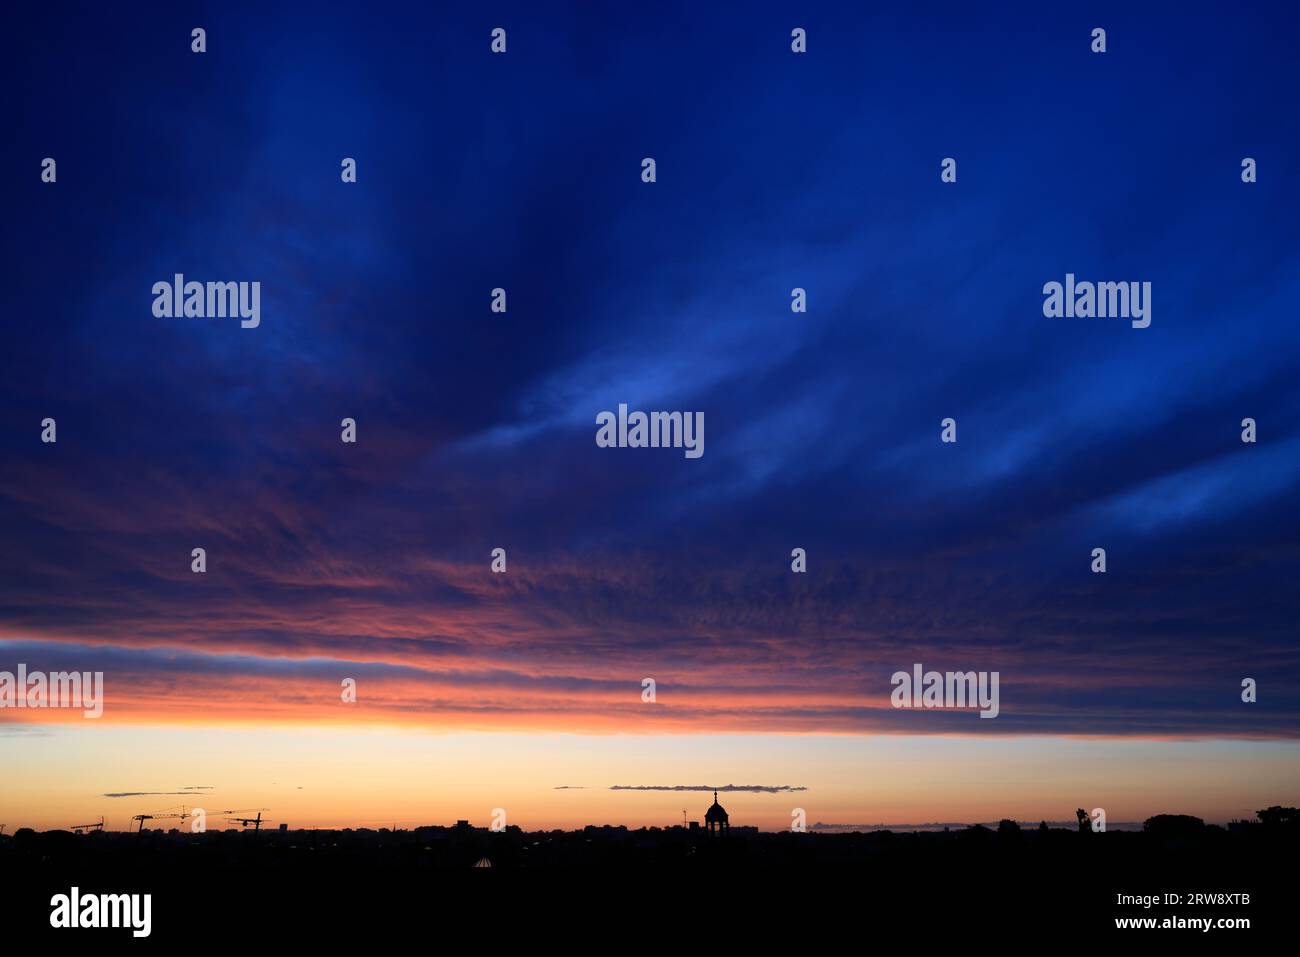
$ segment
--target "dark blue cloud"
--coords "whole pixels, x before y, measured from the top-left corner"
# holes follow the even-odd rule
[[[1250,674],[1267,686],[1271,732],[1294,728],[1300,460],[1298,176],[1296,13],[1286,9],[1062,12],[1027,4],[997,11],[941,6],[926,14],[757,4],[737,13],[669,3],[650,12],[509,6],[476,11],[218,5],[191,11],[22,10],[5,64],[15,96],[6,158],[6,339],[0,374],[0,634],[288,656],[471,658],[481,643],[523,672],[560,659],[566,680],[602,682],[609,654],[708,670],[731,659],[775,671],[791,656],[821,674],[860,674],[945,655],[1083,685],[1005,723],[1077,731],[1241,730],[1240,718],[1195,707]],[[618,405],[705,411],[706,455],[596,448],[595,414]],[[173,275],[263,282],[262,325],[152,317],[150,285]],[[1041,285],[1064,276],[1153,282],[1153,325],[1043,318]],[[480,568],[498,544],[526,583],[493,593],[446,567]],[[200,587],[186,575],[190,547],[207,546],[213,569]],[[786,557],[795,544],[810,549],[808,580],[791,580]],[[1153,673],[1175,684],[1145,694],[1141,717],[1127,709]],[[507,27],[510,53],[488,55],[488,30]],[[809,54],[788,53],[793,25],[809,28]],[[58,418],[58,446],[38,444],[38,422]],[[1088,553],[1108,548],[1108,576],[1088,575]],[[360,444],[338,443],[341,417],[358,419]],[[1087,52],[1092,26],[1109,29],[1109,53]],[[957,446],[937,442],[942,417],[959,420]],[[339,183],[341,157],[358,158],[359,183]],[[1237,440],[1242,417],[1259,420],[1258,445]],[[189,53],[192,26],[207,27],[209,53]],[[942,157],[958,158],[958,184],[938,182]],[[45,155],[59,159],[57,186],[37,179]],[[1260,182],[1240,183],[1241,157],[1259,160]],[[508,289],[509,313],[488,311],[492,287]],[[809,313],[789,312],[792,287],[808,289]],[[657,184],[638,181],[645,155],[659,160]]]

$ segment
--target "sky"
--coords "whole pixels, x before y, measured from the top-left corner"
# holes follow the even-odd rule
[[[293,826],[484,822],[498,806],[520,825],[665,824],[702,818],[711,794],[611,786],[802,788],[726,792],[733,823],[782,828],[799,806],[813,823],[1068,819],[1084,804],[1130,822],[1167,810],[1221,821],[1300,798],[1300,657],[1296,636],[1300,558],[1300,210],[1297,13],[1259,7],[1072,5],[869,10],[852,4],[616,7],[243,4],[143,6],[137,16],[70,4],[20,10],[5,42],[4,279],[0,292],[0,669],[103,671],[105,712],[0,709],[0,824],[55,827],[179,805],[192,786],[230,807],[267,806]],[[892,708],[890,675],[913,667],[1000,674],[1000,713]],[[705,452],[598,447],[595,416],[619,407],[704,413]],[[152,286],[178,273],[202,281],[260,281],[262,321],[154,316]],[[1151,282],[1151,324],[1043,316],[1044,283],[1085,280]],[[808,53],[790,52],[792,28],[807,29]],[[1241,158],[1257,160],[1258,182],[1242,183]],[[207,29],[207,52],[190,52],[193,27]],[[488,49],[496,26],[508,31],[504,56]],[[939,441],[943,418],[957,420],[957,443]],[[1241,442],[1242,418],[1257,420],[1258,442]],[[1107,29],[1107,52],[1089,51],[1095,26]],[[940,182],[943,158],[957,159],[957,182]],[[41,182],[42,158],[57,159],[57,182]],[[807,573],[791,572],[791,549],[806,549]],[[342,158],[357,160],[357,182],[340,181]],[[791,312],[791,289],[807,290],[807,312]],[[339,441],[343,418],[356,419],[357,442]]]

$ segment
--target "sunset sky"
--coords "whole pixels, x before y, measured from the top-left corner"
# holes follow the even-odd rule
[[[486,822],[496,806],[525,828],[701,820],[711,793],[609,788],[744,785],[799,789],[722,795],[734,823],[786,828],[795,807],[813,824],[1065,819],[1084,806],[1128,822],[1167,810],[1222,821],[1300,799],[1300,216],[1300,117],[1282,80],[1296,70],[1295,35],[1236,10],[1229,20],[1198,12],[943,9],[925,23],[864,10],[701,12],[692,3],[593,15],[587,5],[385,15],[374,7],[165,6],[149,17],[25,8],[9,40],[5,244],[0,393],[0,669],[104,671],[105,714],[0,709],[0,824],[53,828],[184,805],[267,808],[292,827]],[[890,675],[919,662],[928,669],[1000,672],[1000,714],[892,709]],[[1043,317],[1042,286],[1065,276],[1153,283],[1152,324]],[[705,412],[705,453],[596,447],[596,414],[618,408]],[[262,283],[261,323],[153,316],[151,286],[173,277]],[[487,52],[492,27],[510,31],[506,56]],[[808,29],[809,54],[790,54],[791,27]],[[1088,52],[1095,25],[1108,27],[1109,53]],[[190,53],[191,27],[208,29],[208,53]],[[1259,182],[1241,183],[1241,157],[1258,159]],[[357,158],[358,183],[340,183],[341,158]],[[940,184],[939,162],[957,158],[958,182]],[[58,159],[57,184],[39,181],[44,156]],[[938,441],[945,416],[958,420],[957,444]],[[489,311],[492,288],[508,290],[508,313]],[[808,313],[791,314],[793,287],[808,290]],[[1239,441],[1245,416],[1258,419],[1259,442]],[[807,549],[808,573],[790,572],[792,548]],[[339,441],[343,417],[356,418],[358,443]],[[1107,574],[1089,572],[1094,547],[1107,549]],[[658,182],[640,182],[644,156],[657,158]],[[44,417],[57,419],[58,443],[39,441]],[[207,573],[190,572],[192,548],[207,549]],[[506,574],[488,568],[495,547],[507,549]],[[1241,702],[1244,677],[1258,681],[1258,702]],[[340,701],[342,679],[356,679],[357,702]]]

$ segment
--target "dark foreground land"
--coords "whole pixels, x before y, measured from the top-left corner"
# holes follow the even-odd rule
[[[0,839],[0,930],[10,942],[41,934],[66,944],[109,941],[135,948],[228,938],[306,942],[357,936],[379,940],[470,926],[494,939],[521,934],[534,943],[569,940],[583,931],[653,936],[681,931],[716,944],[767,936],[828,951],[831,938],[903,931],[938,941],[952,935],[974,942],[986,932],[1059,942],[1073,935],[1212,940],[1223,946],[1284,932],[1296,907],[1294,871],[1300,836],[1295,826],[1179,827],[1176,821],[1165,829],[1097,834],[1060,829],[996,831],[980,827],[934,833],[747,833],[717,839],[679,829],[590,828],[569,832],[524,832],[432,827],[405,831],[319,831],[90,833],[24,831]],[[50,929],[51,897],[76,887],[83,893],[151,893],[152,931],[149,940],[134,940],[126,929]],[[1248,919],[1251,927],[1116,929],[1116,918]],[[1155,906],[1119,902],[1119,895],[1157,899]]]

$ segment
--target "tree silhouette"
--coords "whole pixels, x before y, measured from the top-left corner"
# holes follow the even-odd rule
[[[1088,812],[1084,808],[1079,808],[1075,811],[1078,822],[1078,828],[1080,833],[1084,833],[1090,831],[1091,823]]]
[[[1262,825],[1269,828],[1284,827],[1294,828],[1300,825],[1300,809],[1292,807],[1273,806],[1257,811],[1257,816]]]

